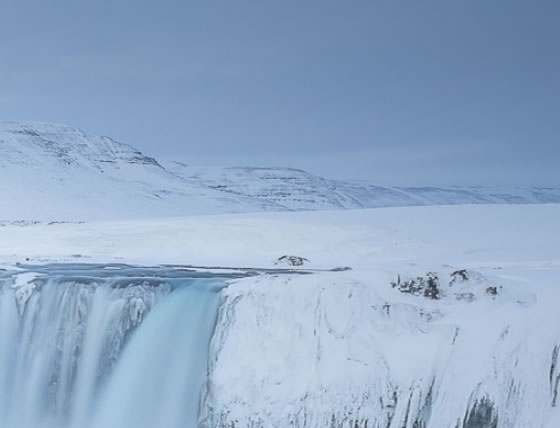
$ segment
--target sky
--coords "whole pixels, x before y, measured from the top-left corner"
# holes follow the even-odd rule
[[[179,160],[196,165],[296,166],[327,177],[365,179],[381,184],[488,184],[507,185],[560,184],[560,2],[553,0],[452,0],[400,1],[378,0],[207,0],[203,1],[81,0],[1,0],[0,5],[0,119],[59,122],[77,126],[89,134],[108,135],[156,157]]]

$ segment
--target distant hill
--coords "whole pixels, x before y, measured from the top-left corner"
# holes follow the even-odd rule
[[[271,211],[347,209],[395,206],[464,204],[560,203],[560,187],[507,188],[459,187],[381,187],[368,183],[325,179],[297,169],[245,167],[227,168],[199,168],[176,162],[161,163],[131,146],[119,143],[108,137],[88,136],[78,129],[67,125],[29,122],[0,122],[0,197],[3,202],[0,212],[0,221],[28,220],[53,221],[72,221]]]
[[[361,181],[345,180],[331,180],[316,176],[301,170],[286,168],[235,167],[231,168],[200,168],[188,166],[177,162],[165,163],[166,168],[179,176],[232,195],[247,196],[274,203],[291,210],[347,209],[404,206],[453,205],[464,204],[519,204],[556,203],[560,202],[560,187],[492,187],[470,186],[424,187],[379,186]]]

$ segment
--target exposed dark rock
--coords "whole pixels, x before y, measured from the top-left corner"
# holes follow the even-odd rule
[[[276,262],[275,263],[276,265],[282,263],[286,264],[290,266],[301,266],[305,264],[307,262],[309,262],[309,260],[303,257],[297,256],[287,255],[281,256],[283,257],[278,258]]]
[[[392,282],[391,284],[393,288],[397,288],[400,292],[417,296],[423,296],[427,298],[436,300],[441,297],[441,291],[439,285],[439,280],[438,275],[432,272],[428,272],[424,277],[416,277],[418,278],[404,281],[398,276],[397,281]]]
[[[426,428],[430,420],[432,411],[433,399],[433,393],[434,381],[432,381],[425,398],[422,406],[413,424],[413,428]]]
[[[498,416],[495,409],[494,403],[486,396],[475,402],[471,409],[466,412],[463,424],[463,428],[496,428],[498,423]]]
[[[336,267],[330,270],[333,272],[337,272],[346,271],[352,270],[352,268],[347,266],[344,266],[340,267]]]
[[[466,269],[461,269],[455,271],[451,273],[450,278],[451,276],[450,286],[454,283],[459,280],[464,281],[468,280],[470,278]]]
[[[556,345],[553,350],[552,355],[549,377],[551,392],[551,405],[555,408],[557,405],[558,395],[560,383],[560,373],[558,373],[558,359],[560,350],[560,346]]]
[[[498,294],[498,287],[494,286],[489,286],[491,287],[486,288],[486,293],[490,295],[495,296]]]

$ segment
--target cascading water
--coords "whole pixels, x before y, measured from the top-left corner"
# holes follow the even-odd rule
[[[209,340],[214,326],[218,303],[218,291],[224,284],[223,279],[182,277],[173,271],[171,277],[149,276],[149,271],[126,273],[122,269],[87,271],[81,269],[79,277],[72,271],[0,277],[0,426],[4,428],[190,428],[196,426],[200,391],[205,379]]]

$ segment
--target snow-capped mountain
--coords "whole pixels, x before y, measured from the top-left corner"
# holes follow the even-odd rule
[[[290,210],[346,209],[364,207],[360,200],[349,194],[335,182],[298,169],[284,168],[235,167],[229,168],[209,167],[205,168],[193,167],[177,162],[164,163],[166,168],[181,177],[195,181],[201,184],[231,195],[247,196],[271,202]]]
[[[74,127],[43,123],[6,122],[0,124],[0,197],[4,202],[0,215],[0,219],[63,220],[85,220],[111,218],[164,216],[226,212],[242,212],[281,209],[266,201],[240,196],[233,196],[176,176],[165,169],[153,158],[144,155],[133,147],[119,143],[107,137],[90,137]]]
[[[456,186],[444,187],[396,187],[378,186],[367,182],[347,180],[329,180],[298,169],[286,168],[266,168],[244,167],[222,168],[202,168],[192,167],[178,162],[164,163],[167,169],[182,177],[230,194],[248,196],[275,203],[291,210],[343,209],[370,208],[401,206],[456,205],[461,204],[503,204],[556,203],[560,202],[560,187],[541,187],[507,188],[471,186],[465,187]]]
[[[190,166],[177,162],[161,162],[142,153],[133,147],[119,143],[108,137],[89,136],[73,126],[30,122],[2,122],[0,126],[0,198],[4,201],[0,215],[0,220],[74,221],[119,218],[135,218],[203,214],[297,210],[346,209],[395,206],[486,203],[541,203],[560,202],[560,188],[495,189],[475,187],[422,188],[382,187],[367,183],[324,179],[301,170],[286,168],[203,168]]]

